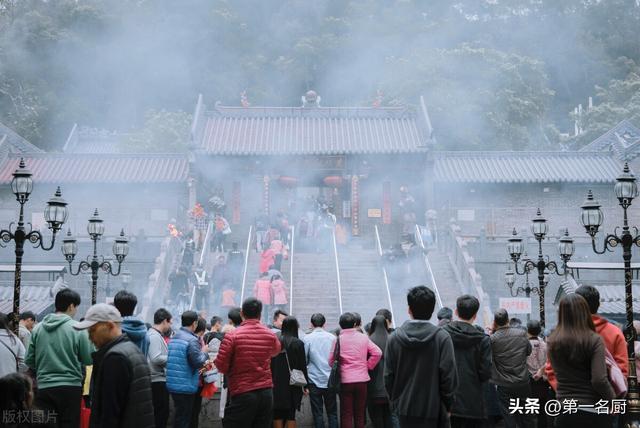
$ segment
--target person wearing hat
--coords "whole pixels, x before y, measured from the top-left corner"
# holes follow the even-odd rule
[[[101,303],[90,307],[83,320],[72,327],[78,330],[88,329],[89,337],[98,350],[93,355],[91,416],[90,427],[121,427],[150,428],[154,426],[154,415],[149,367],[146,359],[137,346],[122,333],[122,317],[118,310],[112,305]]]

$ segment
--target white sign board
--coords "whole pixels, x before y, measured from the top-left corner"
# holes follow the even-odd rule
[[[511,314],[531,314],[531,298],[499,298],[499,307],[506,310],[511,317]]]
[[[475,221],[475,210],[471,209],[458,209],[457,212],[458,221],[468,221],[470,222]]]

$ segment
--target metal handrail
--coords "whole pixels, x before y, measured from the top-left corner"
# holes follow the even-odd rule
[[[253,227],[251,224],[249,231],[247,241],[247,245],[245,253],[245,259],[244,266],[242,283],[241,290],[240,302],[244,302],[244,294],[248,265],[249,251],[251,251],[251,243],[253,235]]]
[[[335,262],[337,279],[338,293],[338,297],[339,311],[341,315],[343,312],[343,308],[341,288],[340,272],[339,265],[336,239],[335,232],[335,228],[332,234],[333,246]]]
[[[293,315],[293,258],[294,254],[295,232],[295,226],[291,227],[290,249],[289,253],[290,269],[290,278],[289,289],[290,293],[289,304],[289,313]]]
[[[433,286],[433,289],[435,293],[437,302],[440,308],[444,307],[432,270],[428,257],[425,252],[425,254],[423,258],[427,272],[427,274]],[[420,230],[418,225],[416,223],[415,227],[416,231],[416,235],[418,238],[419,244],[423,251],[427,249],[426,248],[421,235]]]
[[[393,314],[394,313],[393,308],[390,292],[387,272],[386,268],[383,263],[382,269],[384,281],[388,302],[389,307],[389,311]],[[382,257],[382,250],[381,241],[379,233],[378,226],[374,225],[375,231],[377,247],[379,256]],[[392,327],[395,328],[395,318],[392,318]]]

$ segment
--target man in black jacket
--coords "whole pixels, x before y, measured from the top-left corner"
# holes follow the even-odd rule
[[[521,405],[526,402],[526,398],[531,397],[530,376],[527,365],[527,356],[531,354],[532,348],[527,336],[526,331],[518,327],[509,327],[509,315],[505,309],[498,309],[494,315],[493,333],[490,337],[492,350],[493,363],[491,381],[496,387],[500,409],[505,422],[505,428],[527,428],[535,426],[535,421],[532,415],[516,413],[512,415],[509,409],[510,400],[519,400]]]
[[[89,329],[89,337],[98,349],[93,355],[91,418],[90,423],[92,428],[109,428],[113,427],[130,428],[154,428],[154,415],[149,367],[146,359],[137,346],[122,334],[121,326],[122,320],[121,315],[115,307],[107,304],[96,304],[89,308],[83,321],[73,327],[78,330]]]
[[[384,375],[385,387],[389,396],[392,410],[399,416],[401,428],[432,426],[449,426],[449,417],[458,381],[452,339],[444,330],[435,326],[428,321],[432,316],[435,305],[435,293],[425,286],[417,286],[409,291],[407,298],[411,320],[406,322],[389,336],[385,357]]]
[[[492,362],[490,338],[480,327],[473,325],[479,308],[479,300],[471,295],[463,295],[457,299],[455,312],[458,320],[451,322],[443,327],[450,335],[453,342],[459,385],[454,397],[454,402],[451,412],[451,428],[464,428],[483,427],[487,416],[482,396],[483,383],[490,379]]]

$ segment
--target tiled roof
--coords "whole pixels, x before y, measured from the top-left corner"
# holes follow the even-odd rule
[[[0,122],[0,143],[5,144],[9,147],[8,151],[12,153],[41,153],[45,151],[35,146],[29,142],[10,128]]]
[[[434,180],[438,182],[479,183],[544,183],[548,182],[603,183],[613,182],[623,168],[618,161],[606,154],[574,152],[437,152],[434,159]]]
[[[618,124],[601,136],[581,149],[581,151],[600,152],[613,152],[620,160],[631,160],[640,155],[640,130],[628,120],[624,120]]]
[[[626,314],[625,297],[625,289],[624,285],[609,285],[595,284],[588,284],[595,286],[598,290],[600,294],[600,305],[598,313],[610,315],[617,314]],[[578,286],[583,284],[578,284],[574,281],[562,282],[558,291],[554,304],[557,305],[561,297],[567,294],[575,292]],[[633,285],[633,313],[640,313],[640,286]]]
[[[50,295],[51,286],[51,282],[47,282],[49,286],[37,285],[21,285],[20,312],[33,311],[37,316],[46,312],[54,305],[54,298]],[[13,286],[1,284],[0,287],[0,313],[11,313],[13,310]]]
[[[41,154],[24,156],[26,166],[32,172],[34,181],[49,183],[157,183],[187,182],[188,174],[188,161],[186,156],[167,154],[163,155],[145,154],[111,155],[79,154]],[[0,184],[8,184],[12,178],[12,174],[19,164],[19,156],[11,155],[0,167]]]
[[[201,136],[196,142],[205,153],[220,155],[281,155],[346,154],[369,153],[411,153],[425,151],[427,144],[431,142],[427,114],[417,114],[405,108],[345,108],[319,107],[305,108],[252,107],[246,108],[217,106],[215,110],[205,115],[203,129],[196,135]]]

